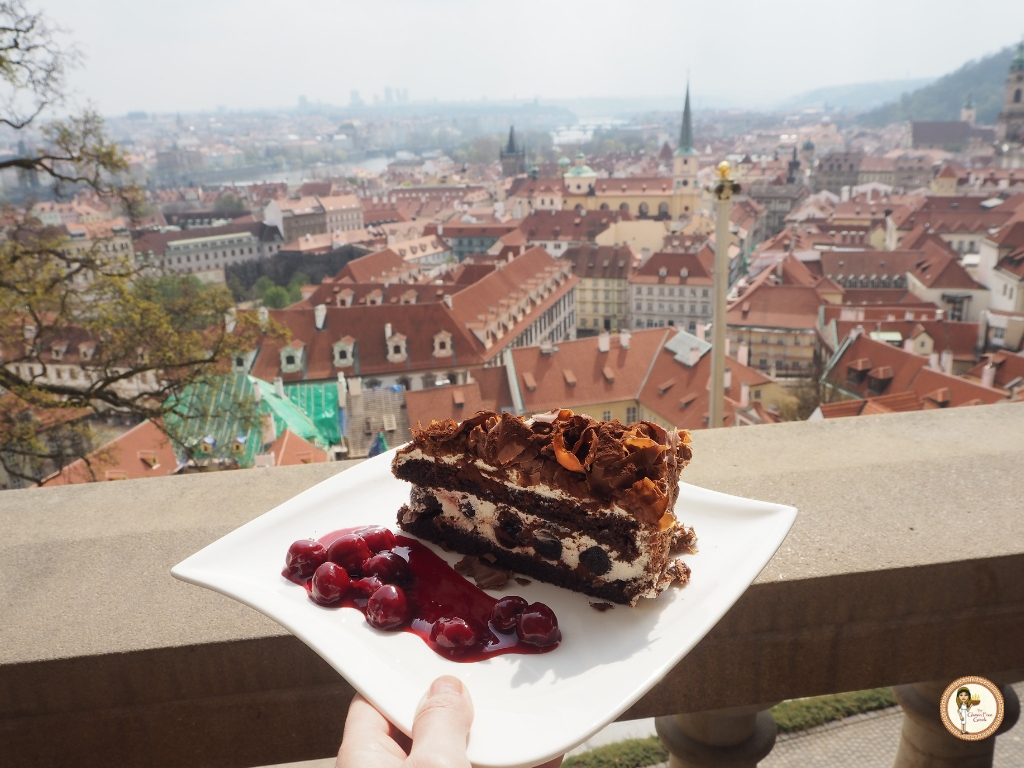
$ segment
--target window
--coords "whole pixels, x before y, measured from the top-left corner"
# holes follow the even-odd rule
[[[642,288],[639,286],[637,286],[635,290],[636,295],[641,295],[642,293]]]
[[[708,289],[703,289],[702,292],[702,298],[707,298],[709,295]]]
[[[290,366],[294,366],[296,361],[294,355],[286,355],[285,360],[286,364]]]
[[[636,311],[641,311],[642,309],[642,302],[636,302],[636,306],[635,307]]]
[[[1024,95],[1021,88],[1016,88],[1013,99],[1014,103],[1021,103],[1022,99],[1022,95]]]
[[[653,287],[648,287],[647,291],[647,295],[651,296],[652,294],[653,296]]]
[[[627,406],[626,411],[626,419],[627,423],[632,423],[637,421],[637,408],[634,406]]]

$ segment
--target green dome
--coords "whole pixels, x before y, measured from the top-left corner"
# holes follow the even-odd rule
[[[583,151],[581,149],[576,155],[577,160],[578,159],[583,160],[585,159],[585,155]]]
[[[559,167],[563,168],[568,167],[571,163],[568,157],[562,156],[557,163]]]
[[[814,143],[808,138],[802,146],[803,150],[813,150],[815,147]]]

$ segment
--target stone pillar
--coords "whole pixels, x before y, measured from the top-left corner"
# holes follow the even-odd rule
[[[763,704],[739,708],[683,714],[656,718],[657,734],[670,753],[669,768],[756,768],[759,761],[769,754],[775,744],[777,732],[775,721],[768,710],[774,704]]]
[[[895,697],[905,712],[899,746],[893,768],[992,768],[996,736],[980,741],[965,741],[950,734],[944,726],[940,716],[940,699],[950,681],[931,682],[892,687]],[[1016,723],[1020,712],[1019,700],[1010,685],[1000,685],[1005,700],[1004,719],[996,735],[1006,732]]]

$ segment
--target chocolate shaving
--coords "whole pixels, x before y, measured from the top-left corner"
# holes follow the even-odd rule
[[[529,579],[521,577],[515,577],[515,581],[521,586],[526,586],[533,582]]]
[[[398,453],[420,449],[426,454],[437,457],[463,454],[515,473],[524,487],[544,484],[581,498],[592,498],[603,503],[616,502],[632,512],[645,527],[665,530],[675,519],[666,515],[676,499],[678,472],[692,457],[688,433],[673,430],[668,431],[652,422],[636,422],[626,426],[615,420],[601,422],[565,409],[535,416],[530,422],[514,414],[480,411],[460,423],[451,420],[433,421],[424,429],[413,429],[413,442]]]
[[[511,576],[511,572],[491,567],[483,562],[479,558],[472,556],[465,556],[453,566],[457,572],[465,576],[472,578],[481,589],[499,589],[503,587]]]
[[[595,603],[589,603],[590,607],[600,612],[604,612],[613,609],[614,607],[612,604],[604,602],[597,602]]]

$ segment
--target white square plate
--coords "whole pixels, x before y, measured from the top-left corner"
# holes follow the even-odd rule
[[[499,594],[515,594],[550,605],[557,616],[564,640],[554,652],[532,655],[507,654],[476,663],[455,663],[433,653],[419,637],[405,632],[380,632],[368,626],[359,610],[319,608],[308,599],[305,590],[280,576],[286,551],[295,539],[316,538],[341,528],[377,523],[396,530],[396,511],[409,497],[409,485],[390,474],[391,450],[316,485],[201,550],[172,569],[174,577],[219,592],[258,610],[285,627],[317,652],[402,731],[409,734],[416,705],[433,679],[445,673],[459,677],[470,690],[476,712],[468,748],[471,761],[482,768],[527,768],[570,750],[607,725],[657,683],[725,614],[773,556],[795,521],[795,508],[735,497],[683,484],[675,510],[682,521],[696,530],[701,552],[683,557],[692,570],[691,582],[684,588],[671,588],[655,600],[641,600],[636,609],[623,606],[602,613],[589,607],[587,596],[535,581],[523,588],[512,582]],[[426,544],[451,564],[461,557]]]

